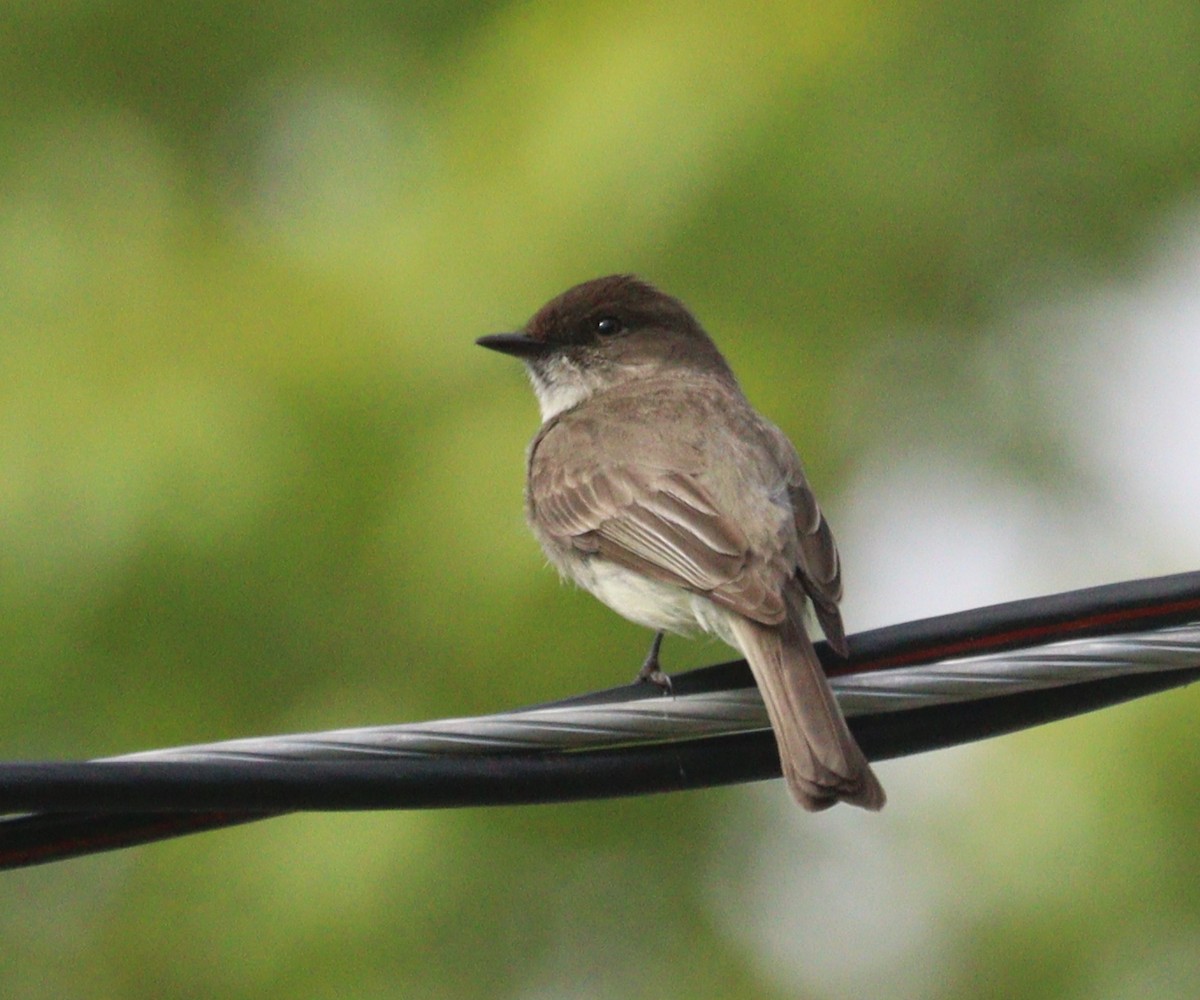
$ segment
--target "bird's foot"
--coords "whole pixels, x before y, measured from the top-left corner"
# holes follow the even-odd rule
[[[653,684],[668,693],[672,693],[672,687],[670,677],[660,669],[659,658],[660,649],[665,633],[657,632],[653,640],[650,649],[636,677],[636,682]]]

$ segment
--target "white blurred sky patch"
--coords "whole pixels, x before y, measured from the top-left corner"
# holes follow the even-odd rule
[[[891,800],[881,815],[842,806],[816,816],[799,811],[778,782],[766,782],[738,792],[744,804],[719,831],[720,847],[708,855],[721,860],[706,877],[706,901],[718,925],[786,994],[818,997],[885,996],[897,999],[934,996],[949,961],[958,909],[952,897],[956,880],[943,855],[944,842],[926,834],[928,816],[950,819],[972,803],[962,777],[969,772],[964,751],[950,751],[909,761],[885,762],[878,768]]]
[[[847,578],[844,611],[852,631],[981,606],[1044,589],[1037,567],[1057,538],[1061,523],[1049,523],[1034,491],[971,464],[966,456],[930,450],[905,454],[902,458],[882,451],[862,466],[839,521],[838,536]]]
[[[1046,350],[1037,370],[1045,375],[1043,390],[1051,403],[1057,405],[1081,457],[1108,493],[1106,499],[1119,512],[1129,544],[1153,546],[1163,563],[1148,572],[1192,569],[1200,565],[1200,209],[1178,218],[1166,234],[1148,272],[1137,282],[1095,291],[1082,300],[1050,311],[1041,321],[1071,331],[1064,350]]]
[[[1026,394],[1030,407],[1054,425],[1046,430],[1066,447],[1061,489],[996,466],[985,445],[974,450],[961,434],[940,435],[927,423],[920,430],[928,439],[914,447],[912,427],[899,430],[896,440],[881,439],[859,468],[848,494],[836,508],[836,528],[846,570],[846,616],[852,631],[1052,591],[1200,568],[1200,211],[1176,219],[1161,238],[1143,273],[1126,283],[1085,290],[1077,299],[1016,312],[995,336],[1033,359],[1017,367],[1007,390]],[[988,439],[993,411],[981,406],[980,441]]]
[[[896,419],[893,439],[882,438],[858,469],[849,491],[831,506],[847,575],[846,618],[851,631],[1078,587],[1200,568],[1200,212],[1175,221],[1141,275],[1122,285],[1088,289],[1076,300],[1015,311],[970,363],[983,389],[1013,396],[1000,408],[984,401],[974,415],[977,433],[959,423],[939,434],[937,408],[912,420]],[[946,853],[946,829],[979,846],[956,820],[977,806],[982,781],[1003,780],[986,764],[994,742],[882,763],[879,772],[891,798],[879,817],[844,808],[815,818],[799,815],[775,782],[745,791],[747,809],[762,812],[758,823],[741,814],[718,834],[726,843],[713,856],[737,859],[708,877],[709,903],[717,922],[784,988],[812,995],[930,996],[944,986],[957,938],[990,903],[982,896],[968,906],[946,894],[963,879]],[[1021,475],[1019,461],[998,469],[995,449],[1006,433],[989,425],[1008,416],[1035,413],[1059,448],[1052,473]],[[1111,970],[1112,996],[1133,995],[1121,984],[1138,981],[1145,966],[1133,958]],[[994,352],[1011,344],[1027,356],[997,373]]]

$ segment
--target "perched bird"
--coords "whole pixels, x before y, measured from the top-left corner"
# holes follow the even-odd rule
[[[625,617],[658,632],[640,676],[661,682],[657,659],[662,632],[708,631],[740,651],[748,661],[767,708],[790,792],[805,809],[820,810],[841,800],[870,809],[881,809],[886,796],[845,722],[808,636],[803,616],[810,605],[831,647],[844,657],[848,651],[838,605],[841,595],[840,561],[830,529],[807,483],[799,457],[785,434],[754,411],[716,346],[683,303],[630,275],[613,275],[577,285],[542,307],[521,331],[480,337],[478,344],[520,358],[527,366],[544,421],[528,451],[527,520],[547,556],[560,572]]]

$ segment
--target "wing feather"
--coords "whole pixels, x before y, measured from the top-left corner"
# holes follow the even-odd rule
[[[624,464],[546,477],[532,497],[541,531],[582,551],[594,553],[657,580],[705,594],[718,603],[763,623],[781,622],[787,611],[781,595],[787,574],[753,559],[748,539],[740,527],[721,512],[702,486],[689,475]]]
[[[842,595],[840,558],[829,526],[806,479],[803,468],[794,448],[784,434],[772,425],[768,425],[770,444],[779,459],[789,471],[787,482],[787,493],[794,515],[797,545],[796,562],[796,577],[806,595],[810,598],[817,618],[831,646],[842,656],[849,655],[839,605]]]
[[[778,512],[778,524],[752,545],[746,533],[706,488],[703,480],[711,445],[688,449],[675,444],[668,455],[655,431],[649,402],[642,398],[612,402],[608,417],[625,419],[625,434],[601,433],[580,410],[550,422],[531,446],[529,508],[536,530],[555,544],[595,554],[651,578],[708,596],[716,603],[765,624],[778,624],[810,599],[827,638],[841,652],[846,648],[838,606],[842,592],[837,548],[790,441],[775,427],[755,416],[746,426],[771,453],[784,473],[772,508]]]

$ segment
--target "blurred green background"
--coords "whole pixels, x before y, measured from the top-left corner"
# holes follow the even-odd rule
[[[1200,199],[1200,6],[1192,0],[1044,3],[415,3],[3,4],[0,40],[0,757],[86,757],[196,741],[493,711],[626,681],[648,636],[555,579],[522,525],[522,455],[537,413],[517,365],[473,347],[474,336],[515,326],[565,286],[608,271],[637,271],[690,303],[724,348],[752,398],[796,440],[843,547],[850,629],[1069,588],[1200,567]],[[800,814],[778,783],[633,801],[504,810],[299,817],[0,876],[0,996],[23,997],[515,997],[1194,997],[1200,977],[1200,758],[1192,690],[970,748],[881,765],[892,802],[884,813]],[[669,640],[671,670],[727,658],[723,646]]]

